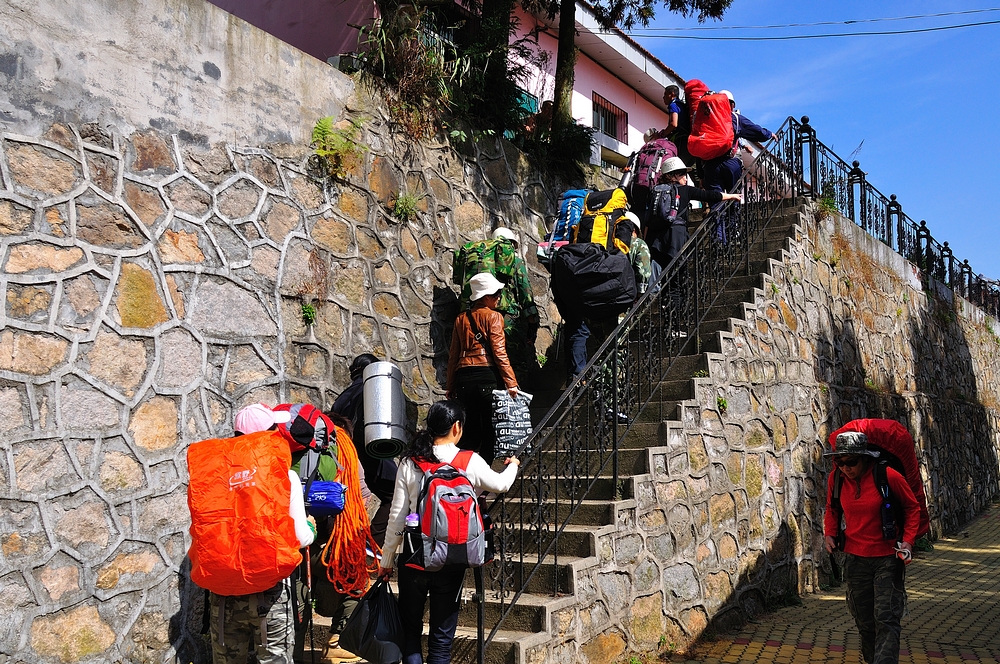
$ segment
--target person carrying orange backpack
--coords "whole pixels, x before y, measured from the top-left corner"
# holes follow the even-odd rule
[[[301,549],[309,546],[315,538],[315,522],[305,514],[302,487],[297,474],[290,470],[291,458],[287,441],[275,430],[278,423],[289,421],[289,412],[276,412],[259,403],[241,409],[234,419],[235,438],[206,440],[191,445],[187,455],[189,475],[188,503],[192,521],[190,556],[192,582],[209,591],[213,664],[246,664],[251,648],[255,650],[258,664],[291,664],[294,639],[294,616],[290,576],[302,560]]]

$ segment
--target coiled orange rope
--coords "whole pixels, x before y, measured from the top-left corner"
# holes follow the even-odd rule
[[[346,487],[344,510],[334,518],[334,525],[328,541],[322,550],[320,561],[326,568],[327,576],[337,592],[355,597],[361,597],[367,589],[370,574],[378,571],[377,559],[369,566],[366,562],[366,546],[379,555],[382,551],[372,537],[366,508],[360,492],[359,465],[357,453],[351,438],[344,429],[338,426],[336,432],[339,466],[337,480]]]

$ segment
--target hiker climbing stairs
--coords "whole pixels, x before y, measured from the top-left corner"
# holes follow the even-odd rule
[[[487,663],[528,664],[530,651],[567,636],[572,608],[581,602],[578,584],[581,572],[602,564],[608,554],[598,550],[600,538],[626,526],[626,513],[635,509],[637,485],[648,480],[654,453],[663,454],[671,434],[684,435],[683,407],[699,407],[695,399],[697,386],[713,387],[712,356],[723,352],[721,332],[731,331],[731,319],[746,319],[746,309],[762,291],[773,260],[780,260],[790,237],[794,237],[805,213],[800,205],[779,211],[749,252],[750,273],[733,277],[703,318],[696,334],[683,344],[681,356],[661,359],[662,370],[670,369],[656,388],[652,399],[636,418],[618,446],[616,483],[610,463],[600,468],[600,456],[586,454],[570,460],[562,444],[534,456],[540,465],[553,469],[573,463],[583,476],[600,471],[585,494],[577,483],[568,479],[555,479],[542,486],[517,485],[506,497],[505,511],[509,514],[533,514],[533,519],[521,519],[507,534],[516,552],[504,570],[513,577],[508,587],[524,589],[486,650]],[[467,576],[453,657],[455,663],[476,662],[477,605],[473,600],[472,573]],[[487,634],[496,623],[503,608],[494,593],[487,592],[485,610]],[[540,418],[557,399],[548,393],[533,406],[534,417]],[[538,555],[556,537],[553,549],[538,566]],[[495,565],[485,567],[485,574],[496,573]]]

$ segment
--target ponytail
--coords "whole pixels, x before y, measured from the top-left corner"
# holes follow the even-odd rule
[[[407,457],[415,461],[423,461],[436,464],[437,459],[433,451],[434,440],[447,436],[454,423],[459,422],[464,428],[465,418],[465,411],[461,403],[453,400],[436,401],[428,411],[425,422],[425,428],[418,431],[413,439],[409,448],[406,453]]]

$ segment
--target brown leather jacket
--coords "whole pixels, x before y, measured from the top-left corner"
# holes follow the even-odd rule
[[[505,343],[504,322],[502,314],[483,305],[473,304],[473,308],[468,312],[461,313],[455,321],[447,371],[446,389],[450,392],[453,387],[455,371],[460,368],[472,366],[494,366],[487,351],[476,339],[469,321],[469,315],[473,316],[480,332],[487,338],[505,387],[509,389],[517,387],[517,381],[507,356]]]

